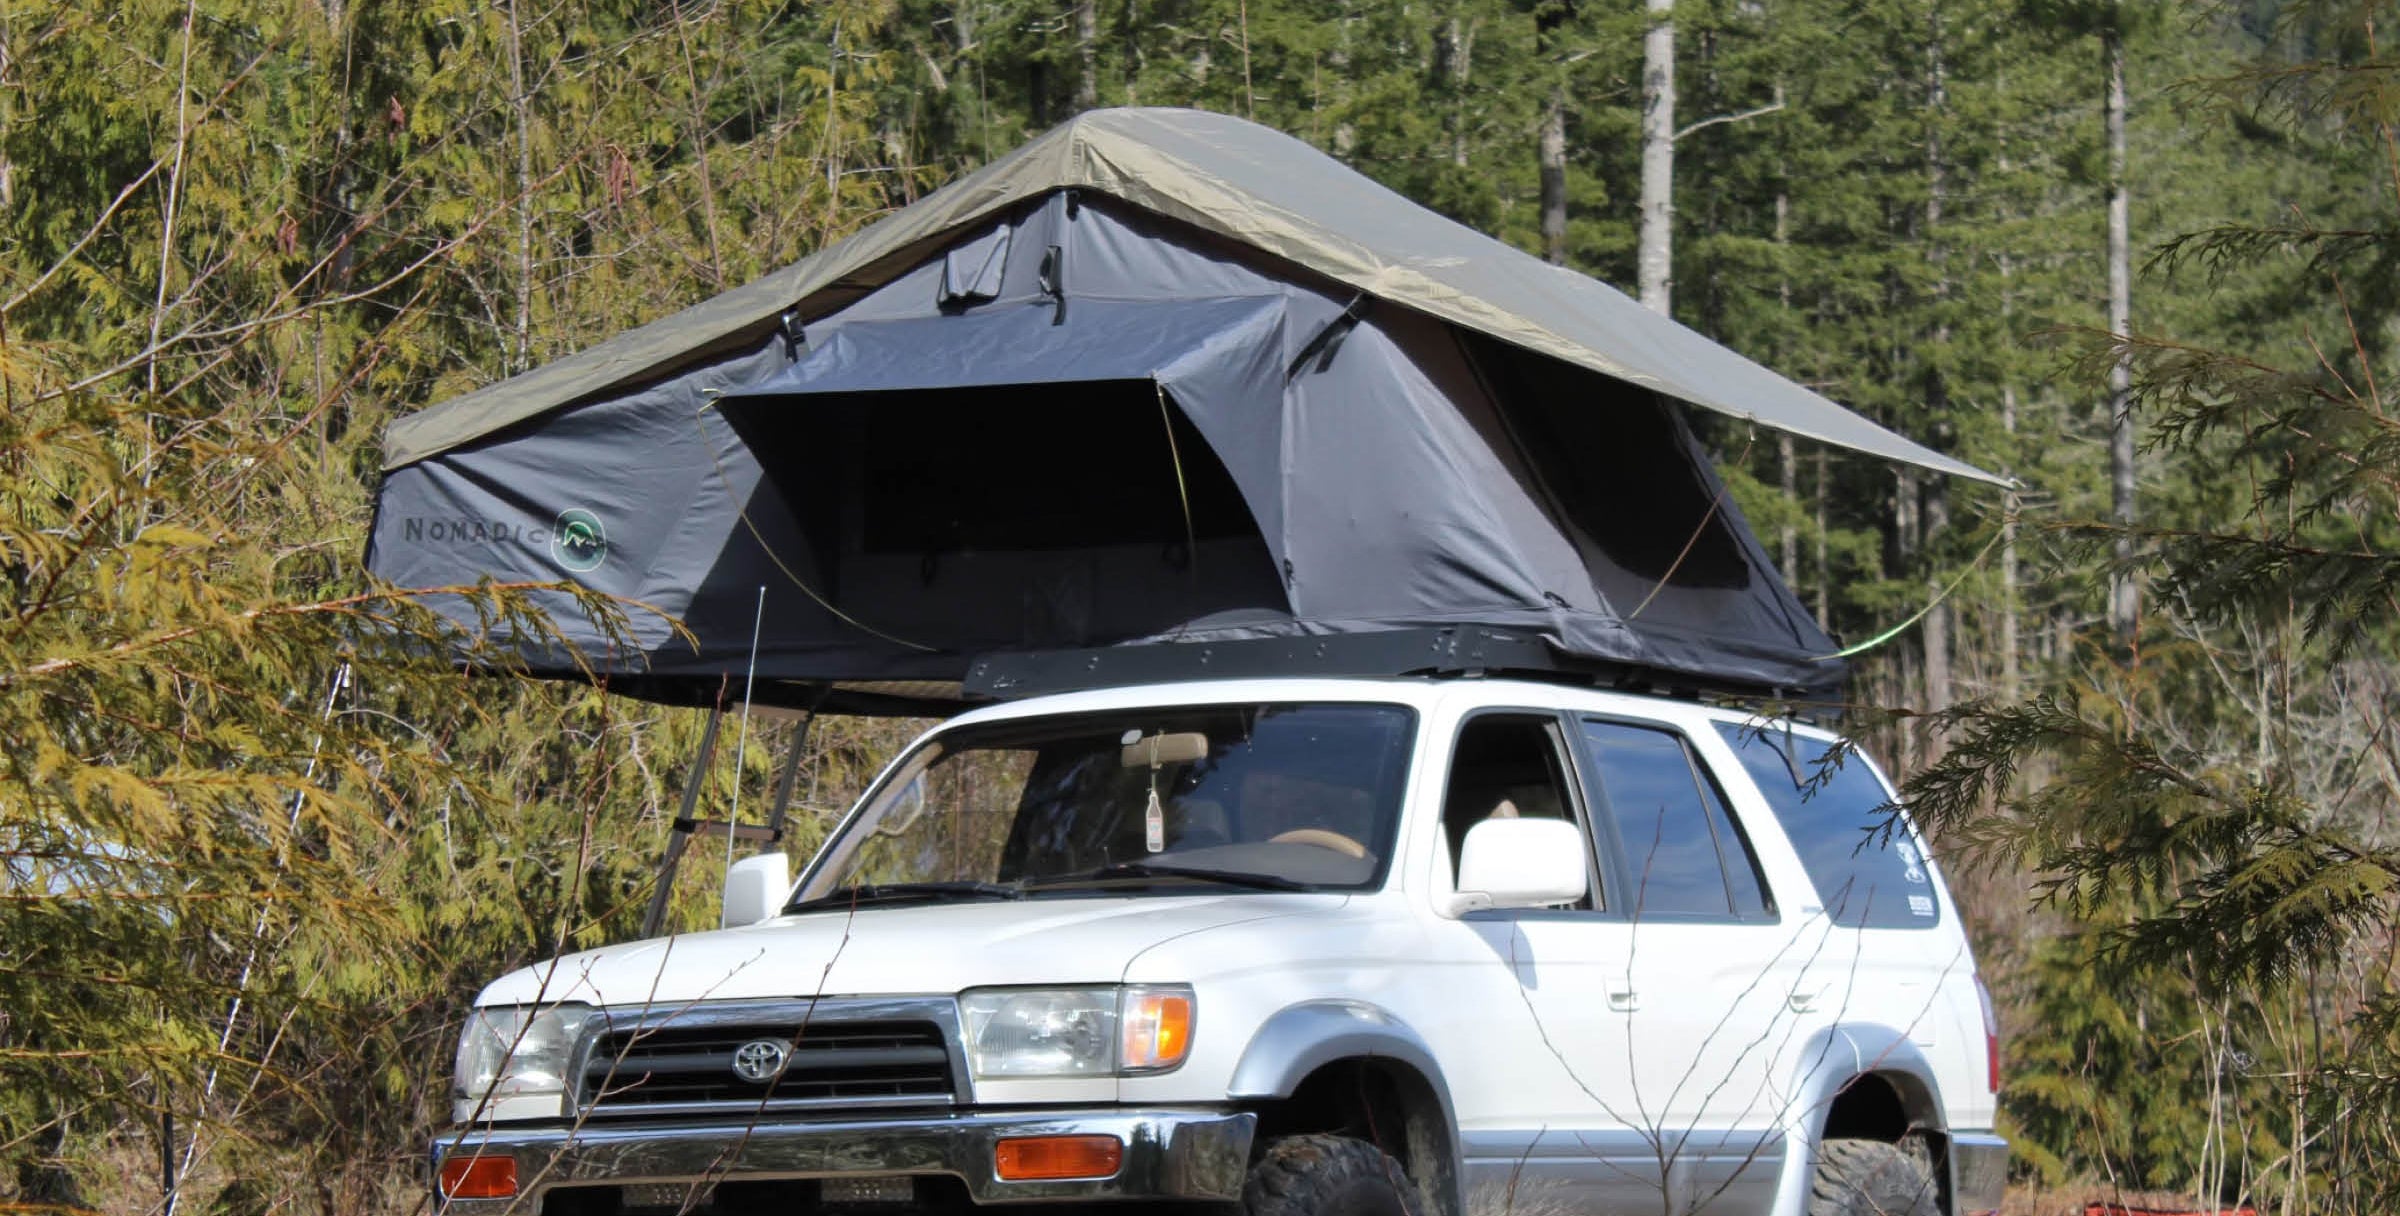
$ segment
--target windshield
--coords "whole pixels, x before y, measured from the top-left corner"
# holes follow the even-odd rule
[[[1395,835],[1415,715],[1391,705],[1284,703],[1126,711],[997,723],[945,732],[914,751],[875,788],[791,906],[905,899],[1029,898],[1061,893],[1190,894],[1194,889],[1359,890],[1381,882]]]

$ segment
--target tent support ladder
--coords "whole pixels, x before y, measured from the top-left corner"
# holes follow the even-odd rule
[[[699,749],[688,775],[677,818],[673,821],[670,839],[662,860],[652,897],[642,923],[640,938],[656,936],[663,922],[675,874],[692,836],[699,825],[693,814],[718,740],[725,704],[720,700],[711,710]]]
[[[784,832],[788,807],[794,791],[798,771],[816,715],[813,705],[794,727],[771,798],[771,807],[765,830],[770,834],[769,845],[780,843]]]
[[[725,708],[722,702],[713,707],[689,776],[642,926],[641,938],[655,937],[662,927],[675,876],[691,840],[696,835],[755,843],[761,852],[781,844],[800,765],[817,712],[826,692],[822,688],[796,723],[773,789],[769,818],[764,826],[697,819],[697,802],[716,745]]]

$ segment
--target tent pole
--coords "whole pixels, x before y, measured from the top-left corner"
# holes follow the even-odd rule
[[[830,689],[830,685],[820,686],[810,700],[802,718],[794,727],[772,796],[770,812],[766,824],[771,839],[760,850],[779,846],[784,833],[788,807],[796,786],[797,771],[820,706]]]
[[[721,698],[712,708],[699,749],[688,777],[678,816],[673,822],[670,840],[663,858],[651,901],[644,916],[640,937],[654,937],[662,926],[677,869],[697,825],[694,813],[718,737],[724,710]]]

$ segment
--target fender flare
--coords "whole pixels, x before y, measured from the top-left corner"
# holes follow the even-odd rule
[[[1320,1000],[1291,1005],[1268,1017],[1244,1049],[1228,1086],[1228,1097],[1238,1102],[1289,1098],[1307,1077],[1326,1065],[1348,1059],[1382,1059],[1405,1065],[1422,1077],[1434,1095],[1443,1123],[1449,1213],[1463,1212],[1459,1126],[1446,1078],[1426,1040],[1404,1021],[1378,1005],[1356,1000]]]
[[[1946,1137],[1947,1122],[1933,1066],[1906,1031],[1875,1023],[1845,1022],[1816,1031],[1791,1058],[1796,1060],[1787,1092],[1793,1095],[1785,1110],[1786,1153],[1773,1211],[1784,1215],[1804,1213],[1818,1159],[1819,1129],[1839,1092],[1859,1076],[1874,1075],[1893,1085],[1912,1124]]]

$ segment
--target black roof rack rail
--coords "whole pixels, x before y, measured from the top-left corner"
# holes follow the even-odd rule
[[[1531,630],[1461,624],[1308,636],[1225,639],[1164,638],[1091,647],[992,651],[971,658],[961,681],[922,678],[795,680],[762,670],[751,689],[752,703],[834,714],[886,717],[945,717],[982,705],[1054,694],[1133,686],[1231,679],[1314,678],[1452,678],[1503,677],[1590,687],[1690,701],[1809,702],[1826,699],[1826,690],[1780,688],[1564,654]],[[671,674],[664,679],[622,674],[599,680],[603,688],[667,704],[707,706],[701,684]]]
[[[1756,696],[1776,691],[1761,687],[1703,686],[1686,675],[1567,656],[1530,631],[1463,625],[1301,637],[1224,640],[1163,640],[1084,649],[994,652],[976,657],[965,675],[961,691],[967,700],[1014,700],[1033,696],[1143,684],[1278,677],[1440,677],[1511,676],[1695,699],[1709,692]]]

